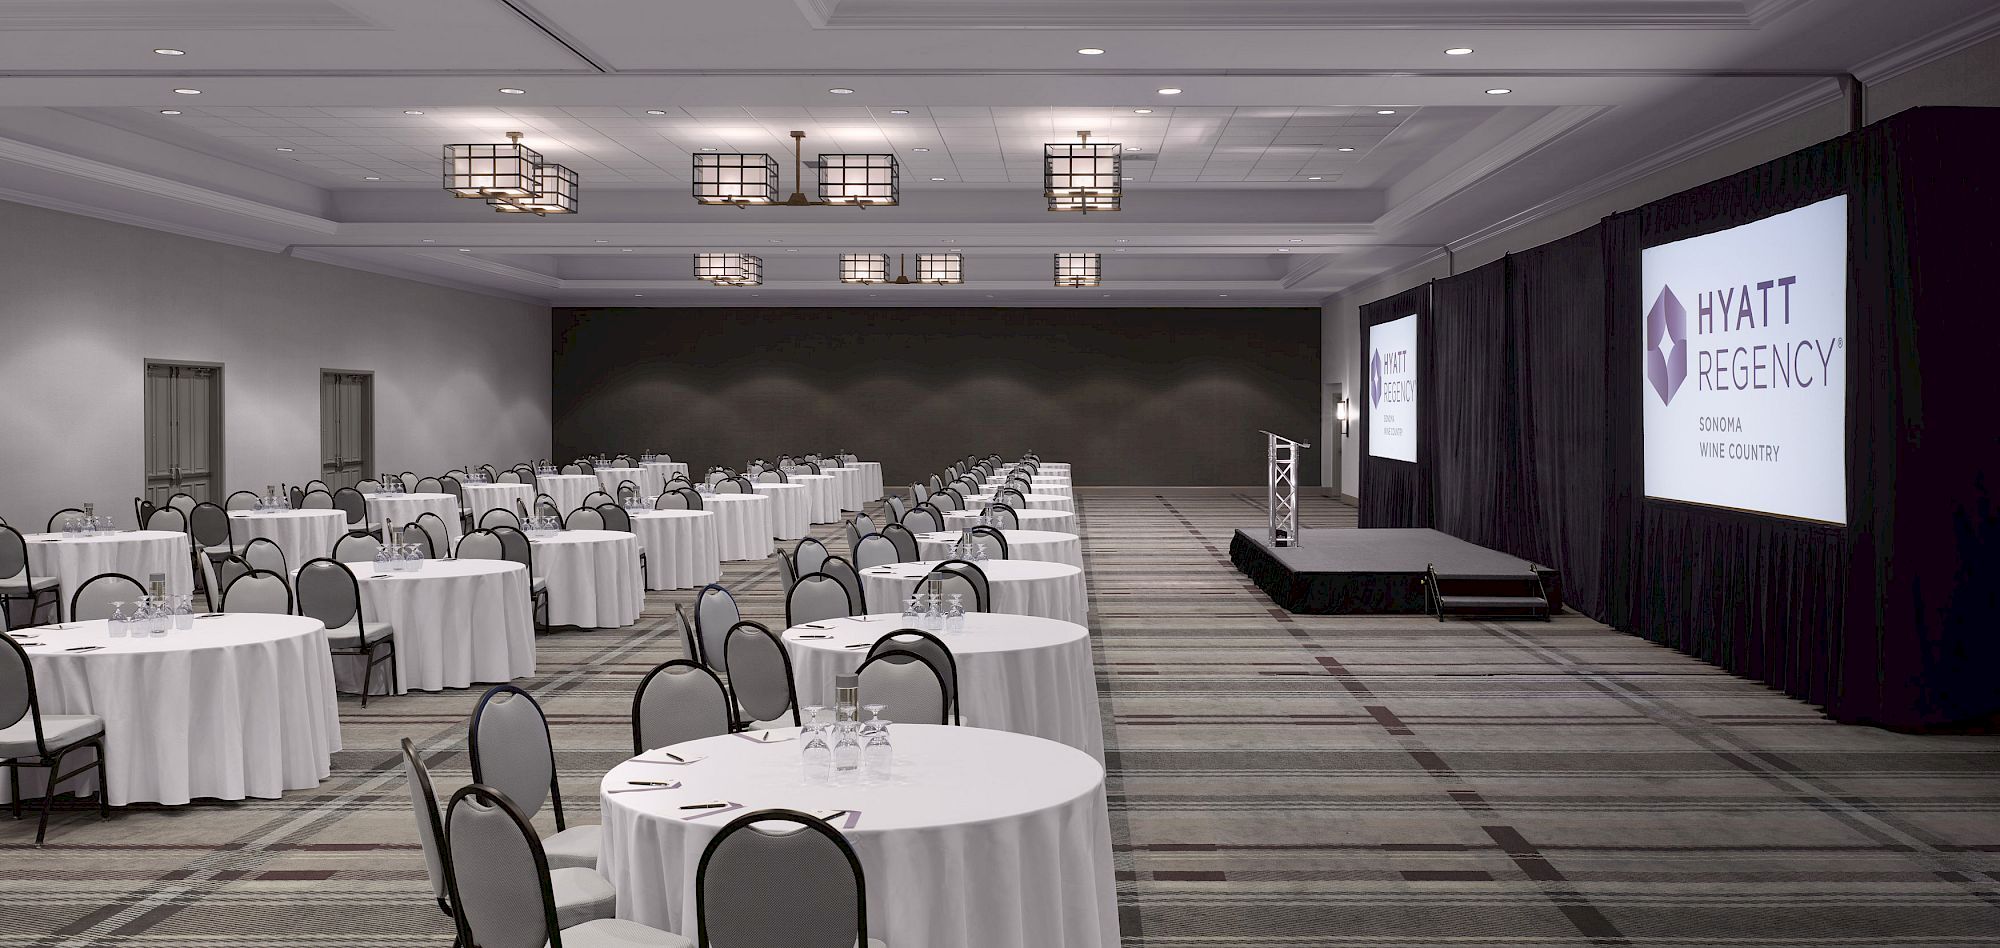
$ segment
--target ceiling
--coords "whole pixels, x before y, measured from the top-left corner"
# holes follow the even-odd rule
[[[0,0],[0,197],[335,263],[557,304],[964,305],[1311,305],[1342,289],[1840,97],[1835,75],[1876,77],[2000,32],[2000,18],[1985,0],[1520,0],[733,0],[727,3],[577,0]],[[706,150],[771,152],[790,179],[790,130],[806,131],[805,153],[893,151],[901,162],[902,204],[888,209],[697,207],[689,196],[691,156]],[[439,188],[439,151],[448,142],[502,142],[507,131],[582,175],[582,214],[541,219],[498,215]],[[1114,214],[1050,214],[1041,199],[1041,148],[1082,131],[1124,146],[1125,210]],[[833,281],[840,251],[964,251],[966,287],[847,287]],[[695,284],[687,255],[704,249],[761,253],[767,282],[756,290]],[[1051,286],[1051,251],[1104,252],[1105,286],[1088,291]]]

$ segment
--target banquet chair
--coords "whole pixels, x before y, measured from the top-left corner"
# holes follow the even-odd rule
[[[919,483],[912,483],[910,487],[912,502],[914,504],[920,504],[924,502],[928,499],[929,489],[925,486]]]
[[[513,511],[500,507],[496,507],[488,510],[481,515],[477,524],[478,529],[488,529],[495,526],[505,526],[519,529],[522,522],[520,517]]]
[[[169,496],[166,506],[180,510],[184,516],[194,507],[197,502],[193,496],[185,492],[178,492]]]
[[[421,551],[425,560],[438,558],[438,552],[433,545],[429,533],[414,521],[398,529],[389,530],[384,542],[411,544],[416,545]]]
[[[358,488],[344,487],[332,493],[333,506],[346,514],[349,528],[364,527],[368,521],[368,515],[366,499]],[[309,493],[308,500],[312,499]]]
[[[142,528],[157,506],[142,497],[135,497],[134,501],[135,513],[135,524]]]
[[[628,510],[616,503],[606,503],[598,505],[594,508],[601,518],[603,523],[603,529],[622,532],[633,532],[633,528],[631,516]]]
[[[282,577],[290,575],[285,560],[284,553],[277,543],[268,538],[260,537],[252,539],[245,544],[241,556],[253,570],[262,570],[275,573]]]
[[[297,505],[298,509],[335,509],[335,505],[331,494],[322,489],[307,490],[302,494]]]
[[[927,503],[941,511],[948,512],[955,512],[965,508],[964,497],[954,488],[948,487],[942,490],[933,492]]]
[[[462,497],[463,491],[463,478],[449,474],[436,479],[435,492],[443,493],[456,498]]]
[[[847,542],[847,548],[850,555],[855,551],[862,533],[855,521],[849,520],[844,523],[843,527]]]
[[[450,558],[452,549],[448,529],[443,517],[432,511],[425,511],[416,517],[413,523],[426,537],[429,544],[430,558]]]
[[[656,666],[643,678],[635,692],[632,711],[632,727],[634,755],[695,739],[728,734],[733,729],[728,693],[715,673],[697,662],[685,659],[674,659]]]
[[[303,504],[306,491],[303,487],[295,485],[290,487],[286,490],[286,495],[291,509],[301,509]]]
[[[621,468],[635,468],[638,466],[634,458],[628,455],[619,455],[614,460],[614,466]]]
[[[507,560],[504,547],[498,535],[491,530],[476,529],[466,533],[460,538],[455,554],[458,559],[485,560]]]
[[[142,528],[148,530],[186,533],[188,528],[186,514],[179,507],[165,506],[154,510]]]
[[[859,536],[864,536],[876,532],[876,526],[872,517],[865,513],[858,513],[852,522]]]
[[[380,493],[384,485],[380,478],[365,478],[358,481],[352,489],[363,494]]]
[[[922,560],[919,543],[911,529],[899,523],[884,524],[878,534],[889,539],[896,548],[899,562],[916,562]]]
[[[198,553],[214,556],[240,551],[233,541],[233,526],[227,511],[211,502],[204,502],[197,505],[188,516],[189,533]]]
[[[631,480],[623,480],[618,485],[616,491],[616,504],[622,504],[633,498],[637,498],[642,496],[639,486]]]
[[[530,485],[534,485],[538,483],[538,477],[533,468],[524,464],[517,466],[513,469],[516,475],[517,482]]]
[[[799,575],[793,557],[782,550],[778,550],[776,554],[779,560],[781,588],[781,593],[788,594],[796,583]]]
[[[327,558],[316,558],[304,564],[296,577],[297,613],[322,621],[325,626],[331,654],[336,657],[360,657],[366,662],[360,704],[364,708],[368,705],[376,665],[389,662],[389,695],[399,692],[395,653],[394,629],[390,624],[381,622],[370,624],[364,619],[357,578],[346,564]],[[378,657],[378,650],[387,653]]]
[[[859,569],[867,569],[872,567],[892,564],[901,561],[901,555],[895,543],[888,537],[878,532],[861,537],[854,551],[854,566]]]
[[[774,468],[760,472],[757,476],[758,483],[786,483],[788,479],[785,473],[781,469]]]
[[[561,858],[537,838],[529,815],[500,788],[474,784],[454,792],[445,822],[443,859],[458,944],[494,948],[529,946],[556,948],[693,948],[689,939],[635,922],[604,916],[603,900],[616,901],[615,890],[593,870],[554,866]]]
[[[934,533],[943,531],[943,518],[938,508],[926,503],[909,510],[903,517],[902,525],[913,533]]]
[[[954,487],[959,489],[961,493],[969,495],[983,493],[983,482],[969,475],[965,475],[954,481]]]
[[[903,651],[918,655],[936,667],[944,683],[946,694],[956,707],[958,700],[958,680],[955,656],[945,642],[935,634],[915,628],[900,628],[885,633],[876,640],[864,656],[864,660],[891,651]]]
[[[445,493],[441,478],[427,476],[416,479],[412,493]]]
[[[927,485],[930,491],[935,492],[941,489],[944,485],[943,477],[933,473],[929,478]]]
[[[861,665],[857,673],[859,703],[863,705],[879,704],[895,708],[897,723],[950,725],[959,723],[956,709],[946,686],[944,673],[929,657],[901,648],[890,648],[873,652]]]
[[[796,691],[789,655],[774,634],[765,625],[745,619],[732,625],[723,641],[723,662],[739,730],[759,730],[800,725],[796,702]]]
[[[807,537],[797,541],[792,562],[799,576],[817,572],[828,555],[826,548],[818,539]]]
[[[23,646],[10,635],[0,634],[0,766],[8,770],[12,817],[20,819],[22,800],[19,772],[22,768],[46,769],[49,773],[34,845],[40,848],[44,843],[55,796],[61,783],[95,769],[98,777],[98,805],[101,820],[110,818],[105,776],[103,739],[105,721],[97,715],[44,715],[40,710],[34,668]],[[88,748],[90,759],[69,772],[62,771],[62,764],[71,751]]]
[[[420,478],[415,472],[407,471],[393,477],[394,482],[400,486],[404,491],[414,493],[419,491],[418,484]]]
[[[725,477],[712,482],[712,489],[717,493],[739,494],[747,492],[743,486],[743,481],[739,478],[729,478]]]
[[[941,581],[941,592],[946,595],[968,591],[972,593],[972,604],[969,611],[985,612],[990,611],[991,596],[989,582],[983,571],[973,563],[963,560],[954,559],[941,562],[925,579],[925,584],[934,579]]]
[[[259,498],[253,491],[240,490],[231,493],[225,499],[223,506],[226,511],[251,510],[255,508]]]
[[[989,517],[998,520],[1003,530],[1016,530],[1020,529],[1018,514],[1013,506],[1003,503],[996,502],[987,506]]]
[[[381,549],[381,543],[374,535],[364,531],[353,531],[345,534],[335,542],[331,555],[333,559],[346,563],[372,562]]]
[[[535,508],[536,515],[543,517],[555,517],[560,523],[563,519],[560,510],[549,495],[543,494],[537,497]]]
[[[851,616],[859,614],[849,588],[836,576],[822,572],[803,573],[786,597],[786,626],[790,628],[806,623]]]
[[[867,937],[867,893],[861,861],[845,838],[827,822],[790,809],[764,809],[741,815],[723,827],[706,846],[698,862],[695,879],[699,948],[888,948],[883,941]],[[745,898],[744,893],[783,892],[780,898]]]
[[[45,532],[52,533],[59,533],[58,524],[64,516],[73,514],[81,516],[84,512],[81,508],[73,507],[67,507],[54,512],[48,519]]]
[[[548,605],[548,590],[546,578],[535,576],[532,558],[532,546],[526,534],[517,527],[496,524],[486,529],[500,539],[505,559],[522,564],[527,570],[531,600],[531,620],[538,602],[542,616],[546,621]]]
[[[966,534],[966,540],[971,541],[985,540],[994,545],[993,553],[997,559],[1009,559],[1008,541],[1001,530],[991,526],[982,525],[971,528]]]
[[[710,583],[697,594],[694,606],[696,635],[700,649],[699,654],[691,656],[707,667],[726,676],[728,672],[723,660],[729,630],[742,620],[740,610],[733,596],[726,587],[718,583]]]
[[[543,840],[551,868],[596,867],[601,827],[592,824],[568,828],[565,818],[553,748],[545,715],[529,692],[508,683],[490,688],[480,699],[470,722],[468,741],[473,782],[499,788],[530,819],[550,802],[558,832]]]
[[[575,463],[579,473],[585,475],[595,475],[596,470],[593,462],[586,460],[579,460]]]
[[[797,466],[805,468],[808,473],[816,475],[823,473],[820,463],[815,460],[808,459],[800,462]]]
[[[524,483],[519,472],[512,469],[500,472],[491,477],[491,482],[496,483]]]
[[[892,523],[900,523],[903,516],[907,510],[902,498],[891,493],[884,499],[888,512],[888,521]]]
[[[867,615],[867,605],[863,587],[857,569],[848,559],[835,555],[830,555],[821,565],[820,571],[839,580],[847,590],[857,615]]]
[[[576,463],[570,463],[562,466],[560,470],[562,475],[579,475],[583,473],[581,466]]]
[[[589,507],[594,507],[604,503],[615,503],[615,500],[611,494],[601,490],[594,490],[587,494],[583,500],[582,506]]]
[[[564,526],[566,530],[593,530],[600,531],[604,529],[603,517],[595,507],[584,506],[571,511],[568,516],[564,518]]]
[[[109,572],[96,575],[84,581],[72,595],[67,621],[75,622],[110,618],[117,602],[134,603],[147,594],[146,589],[138,580],[121,573]]]
[[[1010,487],[1002,489],[996,493],[994,502],[1004,504],[1015,510],[1026,509],[1027,505],[1024,495],[1018,490]]]
[[[527,504],[518,496],[513,499],[513,510],[517,517],[525,521],[530,515]]]
[[[680,509],[700,509],[690,507],[689,499],[681,492],[676,490],[666,490],[656,497],[653,508],[657,510]]]
[[[293,596],[283,574],[254,568],[232,579],[223,587],[222,602],[219,612],[290,615],[293,611]]]

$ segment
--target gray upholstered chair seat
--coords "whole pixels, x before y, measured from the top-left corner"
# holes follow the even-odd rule
[[[758,731],[797,727],[792,721],[788,713],[785,717],[766,721],[750,721],[745,726],[745,730],[752,731]]]
[[[577,867],[573,868],[550,869],[550,883],[557,909],[557,922],[559,927],[566,930],[592,921],[615,918],[616,891],[606,879],[594,870]]]
[[[531,579],[531,593],[542,593],[547,591],[547,580],[544,578],[536,577]]]
[[[694,948],[694,943],[685,937],[622,919],[601,919],[562,930],[561,937],[564,948]]]
[[[601,827],[595,824],[574,826],[546,837],[542,841],[548,864],[551,870],[562,868],[583,868],[595,870],[599,854]]]
[[[104,733],[103,719],[94,715],[45,715],[41,715],[42,731],[46,747],[52,753],[71,744]],[[0,730],[0,759],[39,756],[35,738],[34,721],[32,716],[24,715],[20,721]]]
[[[355,649],[382,641],[393,634],[393,628],[387,623],[368,623],[365,642],[360,631],[360,620],[358,616],[344,625],[328,630],[327,635],[330,646],[337,649]]]
[[[21,595],[56,588],[59,584],[59,579],[55,577],[38,577],[22,574],[0,580],[0,594]]]

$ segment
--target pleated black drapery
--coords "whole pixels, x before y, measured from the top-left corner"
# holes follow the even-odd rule
[[[1369,331],[1373,326],[1415,314],[1418,318],[1417,389],[1418,463],[1374,457],[1369,452],[1369,399],[1365,380],[1353,403],[1361,410],[1356,421],[1360,432],[1360,504],[1357,523],[1364,528],[1405,528],[1428,527],[1432,524],[1432,495],[1427,460],[1434,456],[1435,439],[1429,422],[1431,407],[1426,392],[1434,377],[1431,362],[1431,290],[1428,284],[1360,307],[1360,379],[1368,380]]]
[[[1434,524],[1437,529],[1479,544],[1507,551],[1521,513],[1522,466],[1517,405],[1510,395],[1515,369],[1507,309],[1507,261],[1503,259],[1460,275],[1434,282],[1433,330],[1426,348],[1432,371],[1423,423],[1444,449],[1433,453],[1429,466],[1434,495]]]

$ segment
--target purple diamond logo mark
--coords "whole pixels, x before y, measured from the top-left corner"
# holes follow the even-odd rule
[[[1379,408],[1383,393],[1382,366],[1382,361],[1379,349],[1372,351],[1370,366],[1370,385],[1371,407]]]
[[[1670,404],[1687,376],[1686,325],[1686,310],[1669,287],[1664,287],[1649,311],[1646,319],[1647,337],[1645,372],[1647,380],[1664,404]]]

